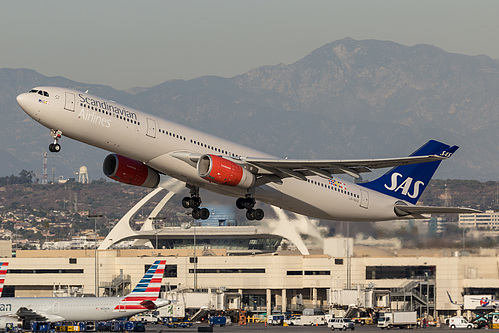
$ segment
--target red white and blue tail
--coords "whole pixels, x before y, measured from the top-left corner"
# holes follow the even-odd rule
[[[120,309],[123,310],[130,310],[153,309],[158,308],[154,301],[158,300],[160,292],[162,280],[166,264],[166,260],[157,260],[148,270],[140,281],[135,287],[130,294],[127,295],[122,301],[120,305],[118,305],[116,310]]]
[[[0,297],[2,296],[5,279],[7,273],[8,263],[9,262],[0,262]]]

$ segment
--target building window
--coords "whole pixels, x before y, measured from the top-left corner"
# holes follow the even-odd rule
[[[165,269],[164,272],[163,277],[176,278],[177,276],[177,265],[165,265]],[[152,265],[145,265],[145,271],[143,272],[147,272]]]
[[[330,275],[330,271],[305,271],[305,275]]]
[[[401,279],[428,278],[435,278],[436,274],[436,266],[366,266],[366,279],[370,280],[379,279]]]
[[[303,271],[287,271],[287,275],[295,276],[298,275],[303,275]]]
[[[69,264],[77,264],[77,258],[69,258]]]
[[[83,274],[85,270],[81,269],[9,269],[7,274]]]
[[[337,259],[339,258],[335,259],[335,265],[343,265],[343,259]]]
[[[176,278],[177,276],[177,265],[166,265],[164,273],[164,277]]]
[[[265,273],[265,269],[263,268],[248,269],[246,268],[237,268],[235,269],[198,269],[197,268],[196,273],[203,274],[201,273],[209,274],[214,273],[212,274],[217,274],[222,273],[222,274],[243,273]],[[189,269],[189,273],[194,273],[194,269]]]

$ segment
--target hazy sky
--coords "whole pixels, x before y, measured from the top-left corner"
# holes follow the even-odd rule
[[[137,86],[149,87],[172,79],[189,79],[206,75],[232,77],[259,66],[294,62],[327,43],[344,38],[390,40],[406,45],[430,44],[451,52],[473,55],[484,54],[499,60],[499,19],[499,0],[366,0],[324,1],[264,0],[136,1],[26,1],[2,1],[0,20],[0,68],[29,68],[47,76],[62,76],[76,81],[109,85],[118,89],[126,89]]]

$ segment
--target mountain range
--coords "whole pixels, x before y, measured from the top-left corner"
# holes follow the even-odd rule
[[[14,97],[39,85],[54,85],[86,91],[96,95],[282,157],[314,159],[344,159],[406,156],[431,138],[462,147],[436,173],[437,178],[497,180],[499,171],[499,62],[484,55],[472,56],[450,53],[431,45],[407,46],[388,41],[368,40],[360,41],[346,38],[322,46],[294,63],[263,66],[231,78],[206,76],[190,80],[171,80],[152,87],[120,91],[107,86],[76,82],[62,77],[47,77],[29,69],[0,69],[0,141],[0,176],[20,173],[21,169],[32,170],[41,176],[43,155],[51,140],[48,130],[31,119],[18,106]],[[91,180],[103,177],[100,165],[108,152],[63,138],[61,153],[48,155],[49,180],[55,167],[55,175],[69,177],[83,165],[87,166]]]

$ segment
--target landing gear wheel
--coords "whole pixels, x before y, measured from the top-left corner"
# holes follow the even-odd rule
[[[49,145],[49,151],[52,152],[59,152],[61,149],[60,145],[57,143],[53,143]]]
[[[187,209],[187,208],[191,208],[190,203],[191,198],[189,197],[184,197],[182,200],[182,206]]]
[[[201,201],[200,197],[199,197],[194,196],[189,199],[189,206],[194,209],[196,209],[200,207]]]
[[[250,210],[247,210],[246,214],[246,218],[251,221],[255,219],[254,210],[248,209]]]
[[[205,208],[200,208],[202,209],[195,208],[197,209],[193,209],[192,213],[192,217],[197,220],[200,219],[204,220],[209,218],[210,214],[210,213],[209,209]]]
[[[51,135],[53,139],[53,143],[49,145],[49,151],[52,152],[59,152],[61,149],[61,147],[59,143],[58,142],[62,135],[62,131],[58,130],[51,130]]]
[[[208,219],[210,215],[210,213],[209,209],[205,208],[203,208],[199,210],[200,212],[200,218],[204,220]]]
[[[261,209],[256,209],[253,214],[255,219],[259,221],[263,219],[264,215],[264,211]]]
[[[201,213],[199,209],[193,209],[192,213],[192,217],[196,220],[200,219],[201,217]]]
[[[255,203],[255,199],[253,197],[249,196],[248,196],[244,198],[241,203],[242,203],[243,208],[250,210],[254,207]]]
[[[248,209],[246,213],[246,216],[248,220],[255,220],[259,221],[263,219],[264,215],[264,211],[261,209],[255,209],[257,210],[252,209]]]
[[[243,209],[245,208],[243,204],[243,202],[245,199],[246,198],[241,198],[241,197],[237,199],[236,202],[236,207],[239,209]]]

